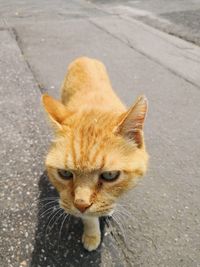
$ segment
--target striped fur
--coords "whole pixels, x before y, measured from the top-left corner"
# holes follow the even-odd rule
[[[128,111],[113,90],[105,69],[104,65],[100,62],[96,60],[87,58],[79,58],[70,64],[69,68],[61,89],[61,101],[58,101],[47,95],[43,95],[43,104],[51,120],[55,130],[55,138],[52,144],[46,159],[46,166],[50,180],[57,189],[60,194],[61,206],[68,212],[77,216],[100,216],[108,214],[111,212],[118,197],[129,189],[135,185],[136,177],[144,175],[147,167],[148,156],[145,148],[143,134],[143,126],[147,108],[147,102],[145,97],[140,97],[133,106]],[[121,171],[121,175],[116,181],[110,182],[103,181],[99,179],[99,175],[104,171],[112,171],[117,170]],[[74,200],[78,197],[84,200],[84,189],[86,193],[85,199],[93,204],[82,214],[78,211],[74,205]],[[57,169],[66,169],[74,172],[74,179],[65,181],[61,179],[57,173]]]

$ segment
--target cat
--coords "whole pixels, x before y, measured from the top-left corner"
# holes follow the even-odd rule
[[[59,193],[59,205],[67,213],[81,218],[84,226],[82,241],[84,248],[90,251],[97,249],[101,240],[101,234],[99,224],[99,217],[103,216],[112,215],[116,202],[120,196],[135,185],[136,178],[143,175],[146,171],[148,162],[148,155],[145,148],[143,133],[144,122],[147,111],[147,100],[145,96],[139,96],[133,106],[127,110],[113,90],[104,65],[100,61],[85,57],[81,57],[72,62],[69,66],[68,70],[61,88],[61,102],[46,94],[42,95],[42,101],[45,109],[49,117],[55,132],[55,138],[47,155],[45,163],[48,175],[51,182],[55,187]]]

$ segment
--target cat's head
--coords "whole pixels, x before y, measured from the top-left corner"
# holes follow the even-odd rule
[[[53,124],[55,131],[55,136],[48,154],[46,158],[46,167],[50,180],[60,194],[60,206],[66,210],[66,212],[77,216],[102,216],[111,214],[117,200],[120,196],[134,185],[137,177],[142,176],[145,172],[147,167],[148,157],[144,144],[143,133],[143,126],[147,108],[147,101],[145,97],[139,97],[134,105],[128,111],[121,114],[113,112],[107,112],[103,113],[96,110],[80,111],[76,112],[69,110],[60,102],[47,95],[43,95],[43,104]]]

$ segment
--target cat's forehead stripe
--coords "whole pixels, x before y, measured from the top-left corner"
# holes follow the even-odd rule
[[[79,136],[80,136],[80,159],[83,159],[84,151],[84,143],[85,145],[84,138],[84,130],[85,129],[81,128]]]
[[[103,168],[105,164],[105,159],[104,150],[105,144],[102,142],[98,143],[99,140],[96,139],[94,134],[91,133],[89,136],[84,129],[80,129],[80,130],[73,134],[74,133],[71,134],[70,139],[70,143],[68,147],[66,150],[65,163],[66,167],[69,167],[75,169],[82,169],[86,168],[88,169]],[[92,130],[90,127],[90,131]]]
[[[76,167],[76,155],[75,146],[74,142],[75,142],[74,136],[75,135],[71,134],[70,142],[71,146],[71,151],[73,163],[74,167]]]

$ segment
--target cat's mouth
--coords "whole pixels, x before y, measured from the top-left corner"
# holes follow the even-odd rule
[[[76,207],[71,207],[67,204],[60,200],[59,203],[60,207],[67,213],[77,217],[88,217],[86,216],[93,217],[110,216],[112,215],[114,211],[114,207],[110,207],[103,210],[91,210],[90,207],[86,210],[83,212],[79,211]]]

